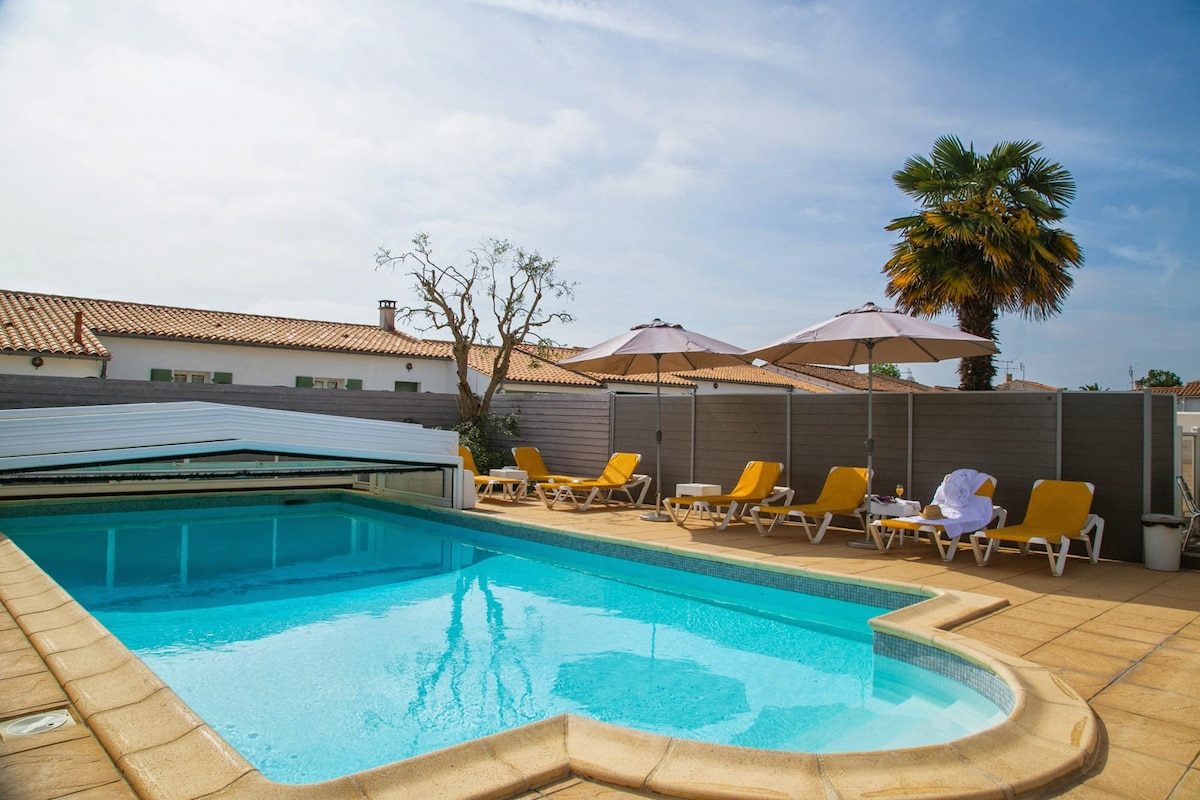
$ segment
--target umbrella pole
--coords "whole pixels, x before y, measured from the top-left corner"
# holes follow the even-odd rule
[[[661,510],[661,443],[662,439],[661,420],[661,385],[660,366],[661,354],[654,353],[656,367],[656,466],[655,493],[655,510],[641,515],[641,519],[649,521],[667,521],[671,518]]]
[[[864,514],[865,524],[869,527],[871,520],[872,486],[873,468],[873,353],[874,341],[869,340],[865,342],[868,353],[868,395],[866,452],[867,456],[867,489]],[[877,549],[869,534],[865,531],[863,540],[854,540],[847,542],[849,546],[866,549]]]

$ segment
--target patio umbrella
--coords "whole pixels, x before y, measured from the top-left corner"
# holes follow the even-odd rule
[[[866,445],[868,477],[867,494],[871,497],[871,476],[873,453],[873,378],[871,370],[874,363],[901,363],[934,362],[948,359],[996,354],[999,350],[992,341],[892,310],[881,309],[871,302],[860,307],[843,312],[832,318],[754,350],[745,351],[745,357],[783,365],[790,363],[845,366],[868,364],[867,421]],[[864,543],[873,546],[868,537]]]
[[[643,520],[664,521],[671,517],[661,512],[661,374],[663,370],[670,372],[747,363],[741,348],[686,330],[680,326],[655,319],[651,323],[635,326],[627,332],[559,362],[561,366],[612,375],[630,375],[655,373],[656,399],[656,503],[654,512],[641,515]]]

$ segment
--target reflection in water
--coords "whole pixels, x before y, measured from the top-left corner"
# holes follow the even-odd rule
[[[702,726],[725,721],[749,710],[745,687],[742,682],[730,677],[713,673],[693,661],[657,658],[623,652],[603,652],[560,665],[554,687],[556,693],[578,703],[588,715],[604,721],[637,727],[651,725],[676,725],[681,718],[690,719],[695,725]]]
[[[405,675],[404,684],[416,687],[411,699],[400,713],[384,714],[376,710],[365,712],[364,718],[370,727],[443,732],[499,723],[502,728],[514,727],[537,719],[544,712],[536,706],[534,681],[525,663],[526,648],[509,642],[509,628],[505,622],[505,604],[493,588],[486,570],[465,570],[458,574],[449,597],[445,634],[439,646],[428,646],[407,658],[393,660],[387,671],[394,675],[414,670],[416,675]]]

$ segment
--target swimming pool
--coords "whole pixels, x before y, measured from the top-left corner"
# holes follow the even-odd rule
[[[293,783],[339,775],[567,711],[667,735],[768,748],[817,751],[887,748],[949,740],[1003,719],[1006,686],[970,664],[914,652],[912,642],[872,639],[865,619],[924,598],[680,557],[595,542],[563,550],[561,535],[488,524],[447,533],[448,513],[389,515],[371,504],[292,503],[271,508],[200,506],[169,520],[153,507],[118,517],[97,505],[85,514],[5,520],[4,531],[87,606],[268,776]],[[918,674],[909,661],[923,660],[941,672]],[[853,595],[870,603],[851,608],[833,598]],[[276,617],[286,608],[300,623],[285,627]],[[256,687],[241,685],[250,671],[266,678]],[[348,628],[360,636],[355,643],[342,638]],[[966,688],[972,682],[993,700]],[[904,727],[909,739],[890,737]],[[53,565],[52,551],[67,556]]]

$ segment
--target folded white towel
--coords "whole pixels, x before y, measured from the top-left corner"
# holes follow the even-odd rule
[[[932,520],[919,516],[913,516],[898,518],[903,521],[939,527],[951,538],[983,529],[991,521],[993,514],[992,499],[974,494],[988,478],[987,474],[970,469],[959,469],[947,476],[935,492],[933,503],[941,508],[942,518]]]

